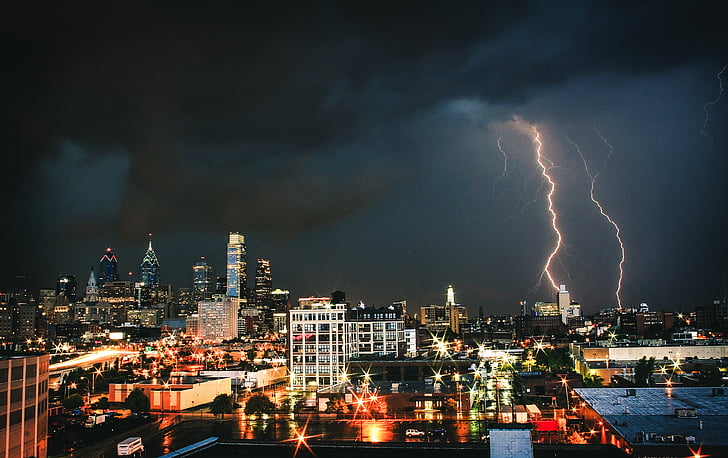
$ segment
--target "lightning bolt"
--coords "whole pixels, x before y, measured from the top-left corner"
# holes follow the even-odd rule
[[[497,146],[503,157],[503,167],[502,174],[497,179],[493,181],[492,185],[494,192],[496,184],[504,179],[508,172],[508,154],[503,148],[501,144],[501,136],[497,140]]]
[[[540,133],[535,126],[531,126],[534,133],[534,142],[536,145],[536,158],[543,177],[549,185],[549,189],[547,193],[547,209],[551,216],[551,226],[557,238],[555,245],[544,264],[537,283],[532,290],[536,290],[542,283],[544,276],[547,278],[553,288],[558,292],[559,288],[550,271],[551,264],[560,249],[562,245],[562,235],[558,227],[557,216],[553,203],[553,198],[556,188],[556,183],[549,174],[549,170],[554,166],[553,162],[543,156],[542,151],[543,144],[540,139]],[[545,163],[548,162],[548,167]]]
[[[615,293],[618,308],[622,309],[621,297],[621,293],[623,282],[624,273],[625,251],[624,244],[621,237],[621,230],[614,220],[606,213],[601,203],[595,196],[595,182],[606,166],[613,152],[613,147],[595,126],[596,133],[607,146],[609,150],[607,155],[601,166],[597,172],[592,175],[587,162],[578,145],[567,136],[567,141],[573,145],[582,161],[586,173],[590,179],[590,189],[589,193],[591,201],[595,204],[601,215],[613,226],[615,233],[615,237],[620,247],[620,252],[621,256],[618,266],[619,273],[617,287]]]
[[[724,91],[724,87],[722,78],[722,74],[725,72],[728,67],[728,65],[724,65],[717,75],[717,78],[719,82],[719,91],[717,97],[712,101],[705,103],[703,107],[705,115],[704,122],[700,130],[700,134],[708,138],[708,145],[711,150],[712,148],[713,141],[713,137],[707,130],[707,126],[710,120],[710,116],[708,108],[713,106],[717,104],[721,98]]]

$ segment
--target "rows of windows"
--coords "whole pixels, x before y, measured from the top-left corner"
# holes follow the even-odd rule
[[[315,312],[295,312],[291,313],[291,317],[292,321],[321,321],[344,320],[344,312],[329,312],[317,311]]]

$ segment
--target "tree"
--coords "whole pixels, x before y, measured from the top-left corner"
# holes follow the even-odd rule
[[[224,418],[225,413],[233,413],[233,400],[231,396],[227,394],[218,394],[214,399],[211,407],[210,408],[210,412],[216,415],[219,414]]]
[[[145,393],[136,387],[128,396],[125,402],[125,406],[133,412],[136,413],[142,412],[146,412],[150,410],[150,401],[148,397],[144,394]]]
[[[69,410],[74,410],[80,408],[84,404],[84,400],[82,395],[76,393],[62,400],[63,407]]]
[[[710,366],[704,368],[700,370],[699,377],[699,382],[700,386],[708,386],[717,387],[722,386],[722,375],[719,368],[715,366]]]
[[[442,413],[456,413],[457,411],[457,402],[455,399],[449,398],[447,399],[446,399],[441,408]]]
[[[333,394],[327,403],[326,409],[326,413],[337,413],[335,414],[344,413],[348,413],[349,408],[342,394],[337,393]]]
[[[274,412],[275,408],[274,404],[265,394],[261,393],[256,393],[250,397],[246,403],[244,411],[246,415],[257,414],[268,414]]]
[[[104,410],[109,409],[110,404],[107,397],[100,397],[97,402],[92,405],[96,409],[100,409]]]
[[[651,375],[654,370],[655,366],[655,359],[656,358],[652,357],[648,359],[644,355],[636,364],[634,370],[634,375],[635,385],[639,387],[643,387],[652,386],[653,384]]]
[[[603,387],[604,385],[604,379],[600,376],[596,374],[591,374],[593,375],[588,375],[584,377],[583,376],[584,385],[587,387]]]

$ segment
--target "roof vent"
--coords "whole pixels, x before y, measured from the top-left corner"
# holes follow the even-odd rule
[[[697,417],[697,410],[694,408],[679,408],[675,409],[675,415],[679,418],[693,418]]]
[[[636,391],[637,390],[628,388],[627,390],[626,388],[626,397],[632,396],[636,396]]]
[[[724,396],[724,388],[712,388],[712,395],[715,396]]]

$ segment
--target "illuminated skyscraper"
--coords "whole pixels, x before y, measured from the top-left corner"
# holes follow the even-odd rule
[[[113,252],[111,247],[108,247],[100,259],[98,280],[97,278],[98,286],[102,286],[107,282],[118,281],[119,277],[117,267],[118,262]]]
[[[64,296],[70,302],[75,302],[76,298],[76,290],[77,286],[76,277],[73,275],[62,275],[57,278],[56,295],[59,296]]]
[[[454,294],[454,289],[452,285],[449,285],[447,291],[447,296],[446,307],[448,311],[450,326],[451,331],[456,334],[460,334],[460,319],[458,311],[458,304],[455,303]]]
[[[239,299],[239,303],[243,304],[247,302],[247,285],[246,262],[246,249],[244,236],[236,232],[229,233],[229,241],[227,247],[227,296]]]
[[[89,302],[98,302],[98,293],[99,291],[96,278],[95,273],[92,266],[86,290],[85,300]]]
[[[140,282],[144,284],[145,287],[158,287],[160,284],[160,280],[159,273],[160,265],[152,246],[151,234],[149,234],[150,237],[148,247],[140,266]]]
[[[258,310],[265,311],[270,311],[272,308],[272,279],[270,265],[270,261],[263,259],[258,259],[257,264],[255,282],[255,305]]]
[[[202,257],[193,267],[193,289],[196,301],[211,299],[214,291],[214,280],[212,267],[206,262],[205,257]]]
[[[567,317],[569,310],[569,306],[571,302],[569,293],[566,289],[566,285],[560,285],[560,287],[557,298],[557,301],[560,315],[562,316],[562,322],[567,324]]]

